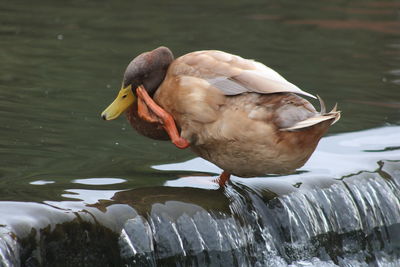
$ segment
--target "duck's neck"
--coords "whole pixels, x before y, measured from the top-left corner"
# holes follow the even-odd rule
[[[144,120],[139,117],[138,112],[138,107],[137,102],[136,100],[132,106],[128,108],[127,113],[126,111],[127,118],[131,125],[136,131],[145,136],[153,139],[160,140],[169,140],[169,136],[161,125],[157,123],[151,123]]]

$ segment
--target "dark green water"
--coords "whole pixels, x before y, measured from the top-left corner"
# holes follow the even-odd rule
[[[118,191],[160,186],[183,176],[213,173],[204,169],[186,172],[181,169],[170,171],[156,170],[150,166],[180,162],[195,158],[191,152],[178,150],[169,143],[150,140],[136,134],[124,118],[108,123],[101,120],[100,113],[113,99],[120,86],[123,71],[132,58],[138,54],[161,45],[167,46],[178,56],[191,51],[207,49],[218,49],[258,60],[275,69],[290,81],[309,92],[320,95],[330,107],[338,102],[343,118],[330,129],[330,135],[360,131],[390,125],[400,125],[400,3],[396,1],[248,1],[128,1],[13,1],[5,0],[0,3],[0,201],[20,202],[20,209],[30,211],[31,203],[66,203],[64,207],[71,208],[79,190],[91,192],[93,199],[109,199]],[[78,178],[123,178],[119,181],[108,180],[94,185],[79,183]],[[391,143],[392,149],[391,160],[400,160],[400,139]],[[369,139],[368,145],[381,144],[383,140]],[[0,216],[6,223],[8,214],[4,212]],[[330,158],[320,158],[329,166]],[[49,181],[39,186],[34,181]],[[36,217],[27,212],[27,217]]]

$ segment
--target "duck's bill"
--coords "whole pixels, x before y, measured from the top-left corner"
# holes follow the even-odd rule
[[[135,97],[132,91],[132,88],[130,84],[129,86],[125,87],[126,88],[122,87],[118,94],[118,95],[114,101],[102,112],[101,117],[105,120],[112,120],[117,118],[133,104],[136,98]]]

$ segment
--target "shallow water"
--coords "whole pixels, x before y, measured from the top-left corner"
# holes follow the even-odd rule
[[[122,264],[137,261],[153,264],[193,264],[218,266],[222,261],[238,265],[303,266],[361,266],[374,263],[382,266],[399,265],[399,203],[400,135],[400,34],[399,3],[395,1],[335,1],[330,3],[285,1],[266,3],[262,1],[228,1],[192,3],[185,1],[134,3],[127,1],[102,2],[77,0],[70,3],[39,1],[34,6],[28,1],[7,1],[0,3],[0,222],[0,265],[51,265],[65,257],[74,265]],[[177,55],[199,49],[219,49],[263,62],[303,89],[323,97],[329,107],[338,101],[343,117],[322,141],[312,159],[295,175],[245,179],[234,177],[227,190],[217,190],[212,181],[219,171],[215,166],[196,158],[190,151],[177,150],[167,142],[158,142],[138,136],[123,118],[106,124],[98,116],[116,94],[126,65],[136,54],[165,44]],[[85,230],[90,239],[80,238]]]

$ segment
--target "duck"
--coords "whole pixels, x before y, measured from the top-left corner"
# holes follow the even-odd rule
[[[259,62],[218,50],[207,50],[191,52],[175,59],[173,54],[169,48],[162,46],[153,50],[139,54],[128,65],[125,71],[121,88],[115,99],[100,115],[105,120],[113,120],[125,112],[128,120],[134,129],[142,135],[158,140],[169,140],[179,149],[189,148],[200,157],[215,164],[223,170],[217,181],[220,187],[224,187],[232,175],[243,177],[255,177],[270,174],[289,174],[294,172],[305,164],[316,148],[319,141],[331,126],[341,118],[336,104],[328,113],[322,99],[304,91],[284,78],[276,71]],[[305,97],[319,99],[321,108],[319,112]]]

